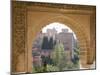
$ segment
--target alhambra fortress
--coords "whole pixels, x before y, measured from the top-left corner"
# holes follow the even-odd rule
[[[41,56],[43,56],[48,57],[48,56],[52,57],[53,48],[55,48],[53,46],[58,43],[62,43],[64,45],[64,49],[67,56],[67,58],[66,56],[67,62],[71,63],[71,59],[75,58],[74,57],[74,49],[76,48],[77,44],[77,39],[75,39],[74,34],[72,32],[68,32],[68,29],[62,29],[62,32],[58,33],[57,34],[57,30],[55,28],[53,29],[47,29],[47,32],[45,33],[41,33],[43,32],[38,33],[36,39],[33,43],[32,51],[33,53],[33,63],[35,63],[35,65],[41,65],[42,61]],[[52,47],[47,47],[51,45],[50,44],[49,45],[47,41],[46,43],[47,44],[42,47],[42,43],[45,41],[43,41],[44,37],[47,37],[47,40],[55,44],[52,45]]]
[[[68,26],[69,27],[74,31],[78,40],[78,43],[80,47],[80,51],[79,55],[80,59],[79,60],[82,68],[89,69],[91,69],[91,65],[93,65],[96,61],[96,39],[96,31],[95,33],[96,25],[96,8],[95,6],[91,6],[85,5],[87,6],[82,5],[78,5],[64,4],[41,3],[27,2],[13,1],[12,4],[12,33],[13,31],[12,36],[12,55],[11,62],[12,72],[27,72],[31,73],[32,72],[32,68],[33,62],[32,64],[33,59],[32,55],[33,41],[37,40],[36,39],[37,34],[40,32],[43,27],[49,24],[54,22],[58,22]],[[74,36],[70,33],[68,33],[64,32],[66,33],[61,33],[57,39],[60,39],[66,43],[66,41],[64,41],[67,36],[69,37],[66,39],[68,41],[67,39],[74,41],[74,40],[68,38],[70,37],[74,38],[72,37]],[[69,45],[70,52],[72,49],[70,48],[73,48],[71,41],[68,45]],[[59,38],[63,36],[64,34],[65,38],[64,36],[62,40],[62,38]],[[52,38],[56,38],[55,36]],[[67,35],[65,35],[65,34],[69,34]],[[45,35],[47,34],[42,34]],[[66,51],[68,51],[67,49]]]

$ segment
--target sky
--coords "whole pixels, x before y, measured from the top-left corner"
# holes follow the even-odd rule
[[[60,31],[61,33],[61,31],[63,28],[66,29],[64,28],[68,29],[68,32],[73,32],[71,29],[63,24],[56,22],[52,23],[50,23],[50,24],[45,26],[42,30],[43,34],[44,32],[45,34],[47,29],[51,29],[55,28],[59,34]]]
[[[75,38],[76,38],[76,36],[74,32],[67,26],[58,22],[53,22],[55,23],[51,23],[45,26],[42,30],[43,34],[44,32],[45,34],[47,29],[51,29],[55,28],[59,34],[60,31],[61,32],[62,29],[68,29],[68,32],[72,32]]]

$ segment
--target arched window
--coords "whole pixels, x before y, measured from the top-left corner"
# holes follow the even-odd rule
[[[68,27],[68,26],[58,22],[53,22],[55,23],[49,23],[51,24],[47,25],[40,30],[41,32],[37,34],[36,40],[34,41],[33,42],[32,48],[33,56],[33,70],[34,68],[33,72],[39,72],[43,71],[41,72],[57,71],[72,70],[78,69],[80,68],[79,61],[79,49],[77,47],[77,38],[75,34],[72,29]],[[74,66],[77,64],[77,65],[75,68]],[[54,68],[55,69],[50,69],[50,68]]]

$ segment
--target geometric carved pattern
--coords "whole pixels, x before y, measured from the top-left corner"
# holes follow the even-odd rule
[[[18,57],[19,59],[19,54],[20,56],[23,52],[25,55],[25,23],[26,25],[25,21],[26,23],[25,19],[26,17],[24,16],[26,16],[25,12],[26,10],[24,6],[23,7],[20,5],[16,5],[14,2],[12,5],[13,8],[12,9],[13,14],[12,12],[13,16],[12,17],[12,25],[13,29],[12,27],[13,31],[13,35],[12,33],[13,38],[12,45],[13,45],[13,49],[12,54],[13,52],[12,61],[12,70],[13,72],[16,71],[14,72],[18,71],[17,67],[15,66],[17,66],[19,62]]]

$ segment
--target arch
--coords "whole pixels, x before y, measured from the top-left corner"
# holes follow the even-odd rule
[[[31,39],[30,38],[28,40],[30,40],[30,42],[28,42],[29,45],[31,43],[31,45],[32,45],[32,42],[35,38],[34,36],[36,36],[38,32],[45,26],[51,23],[53,23],[53,22],[58,22],[66,25],[71,28],[75,33],[77,38],[78,38],[79,41],[79,44],[81,49],[81,51],[80,51],[80,63],[82,64],[83,67],[87,67],[86,63],[87,64],[87,51],[89,47],[89,43],[88,42],[89,42],[89,35],[86,33],[88,31],[84,30],[86,28],[83,25],[80,25],[72,19],[68,17],[63,16],[62,14],[61,16],[55,16],[56,17],[52,16],[47,19],[47,18],[43,19],[38,23],[38,25],[35,25],[38,29],[35,29],[36,31],[33,33],[33,35],[30,36],[34,39]],[[27,57],[29,58],[28,62],[31,64],[32,59],[31,59],[32,57],[30,57],[31,55]],[[32,46],[29,46],[29,50],[31,50]],[[31,51],[29,51],[29,54],[31,54]],[[34,28],[34,27],[31,27],[31,28]],[[30,68],[32,67],[30,66]]]
[[[50,23],[55,22],[60,22],[66,25],[70,25],[69,26],[77,35],[78,39],[80,39],[81,53],[82,54],[81,57],[85,55],[85,65],[88,59],[91,59],[88,61],[95,60],[95,41],[96,42],[94,37],[96,33],[95,34],[95,29],[96,21],[95,23],[96,15],[96,8],[95,6],[91,6],[69,5],[45,3],[36,3],[16,2],[12,2],[13,8],[12,8],[13,13],[12,18],[13,22],[12,23],[12,38],[13,36],[12,45],[12,55],[12,67],[11,71],[14,72],[31,72],[32,70],[32,52],[31,48],[32,42],[35,38],[35,37],[42,27]],[[73,19],[77,19],[76,21]],[[89,48],[92,47],[92,49]],[[15,12],[18,11],[20,12]],[[92,45],[91,42],[93,43]],[[92,41],[90,40],[92,39]],[[94,39],[94,43],[93,41]],[[88,54],[89,52],[89,56]],[[94,55],[92,55],[93,53]],[[90,37],[91,36],[93,37]]]

